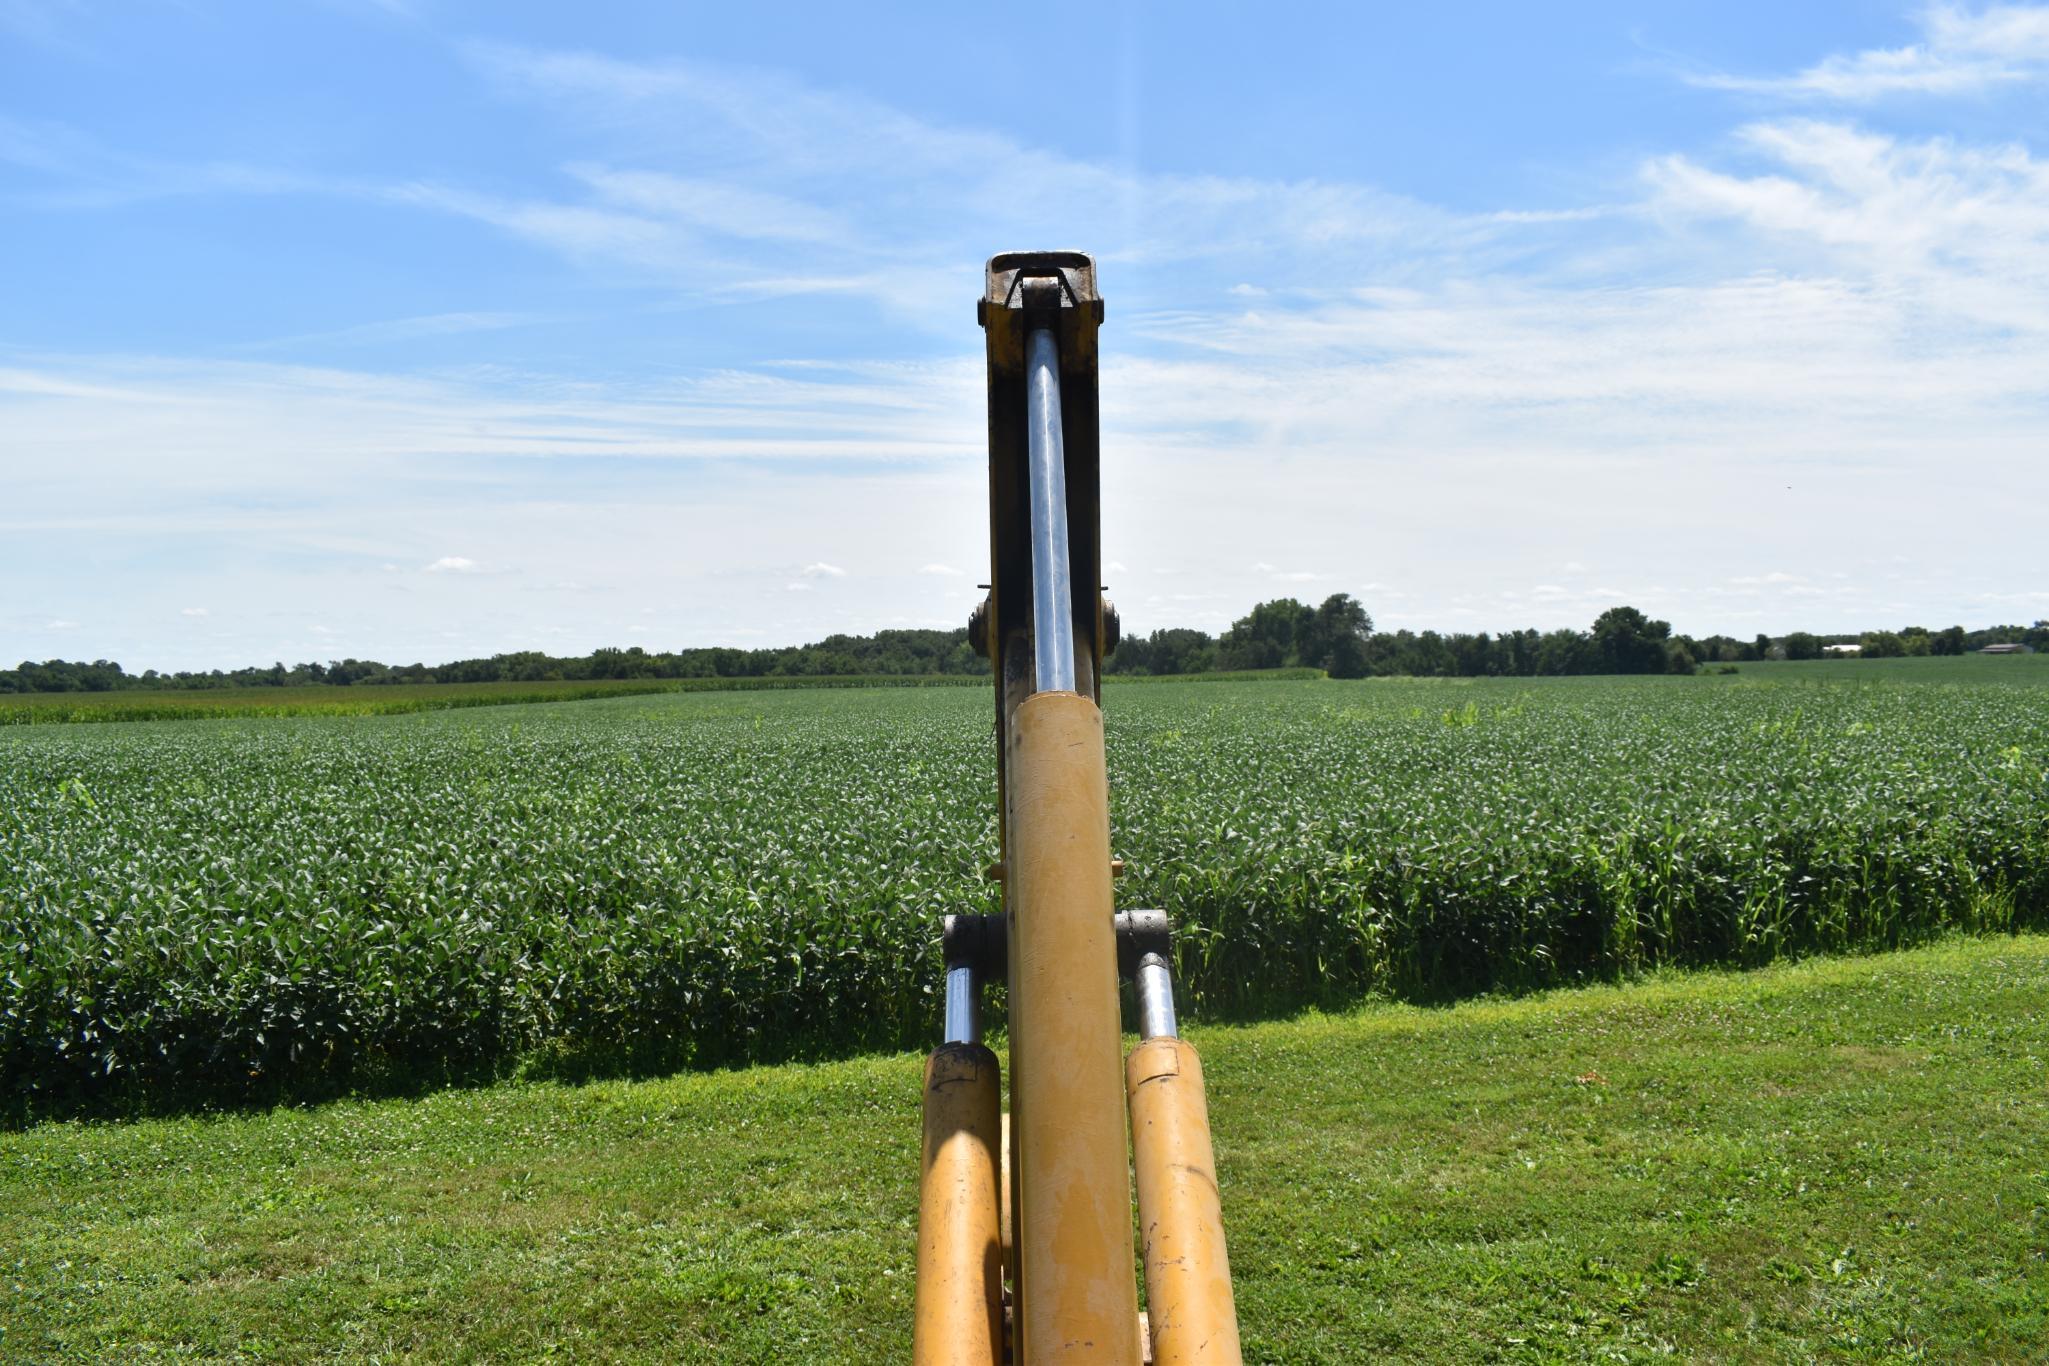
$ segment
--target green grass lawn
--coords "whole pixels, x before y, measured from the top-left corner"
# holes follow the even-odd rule
[[[1247,1353],[1266,1361],[1638,1359],[1667,1351],[1695,1359],[2034,1359],[2049,1348],[2049,937],[2003,937],[1739,974],[1699,974],[1440,1009],[1372,1005],[1355,1013],[1202,1031]],[[912,1289],[919,1058],[904,1056],[571,1087],[537,1083],[301,1110],[117,1124],[50,1124],[0,1136],[0,1358],[76,1361],[151,1357],[893,1361],[907,1357]]]

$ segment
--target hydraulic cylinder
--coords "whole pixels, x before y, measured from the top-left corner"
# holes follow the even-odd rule
[[[1156,1036],[1132,1049],[1126,1068],[1140,1229],[1142,1236],[1150,1338],[1155,1366],[1238,1366],[1241,1354],[1200,1061],[1193,1047],[1178,1038]]]
[[[1029,1366],[1068,1361],[1137,1366],[1140,1354],[1124,1103],[1119,1080],[1121,1033],[1110,861],[1107,777],[1101,714],[1092,700],[1073,692],[1039,692],[1023,700],[1012,713],[1007,742],[1009,844],[1007,856],[1013,1122],[1017,1187],[1013,1213],[1018,1267],[1017,1360]]]
[[[979,1042],[949,1042],[930,1054],[925,1071],[917,1281],[915,1290],[913,1356],[916,1366],[999,1366],[1003,1359],[1002,1262],[999,1191],[1001,1129],[999,1067],[994,1053]]]

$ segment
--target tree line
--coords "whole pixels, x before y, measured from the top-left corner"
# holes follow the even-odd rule
[[[1831,644],[1860,644],[1862,657],[1958,655],[2000,642],[2049,649],[2049,621],[1981,629],[1908,627],[1852,635],[1794,632],[1778,637],[1687,636],[1629,606],[1608,609],[1586,630],[1524,630],[1495,633],[1377,632],[1365,606],[1342,592],[1312,606],[1287,597],[1258,604],[1219,636],[1191,628],[1167,628],[1123,639],[1106,664],[1107,674],[1168,675],[1291,667],[1317,667],[1340,679],[1374,676],[1508,676],[1681,673],[1763,659],[1815,659]],[[354,658],[232,670],[127,673],[118,662],[27,661],[0,673],[0,694],[267,687],[636,679],[987,674],[988,666],[959,630],[894,629],[867,636],[835,634],[813,644],[766,649],[700,648],[672,652],[603,648],[583,656],[554,656],[528,650],[433,665],[392,665]]]
[[[1701,668],[1768,659],[1817,659],[1830,644],[1858,644],[1862,657],[1958,655],[1995,643],[2018,643],[2049,649],[2049,621],[1968,631],[1960,625],[1934,631],[1918,626],[1853,634],[1794,632],[1778,637],[1688,636],[1628,605],[1608,609],[1586,630],[1443,633],[1433,630],[1376,632],[1367,610],[1348,595],[1338,593],[1314,608],[1290,598],[1261,603],[1219,637],[1179,627],[1124,641],[1106,668],[1106,672],[1168,674],[1294,666],[1316,667],[1342,678],[1373,676],[1536,676],[1540,675],[1692,673]]]
[[[0,693],[135,690],[195,690],[316,685],[363,686],[438,683],[575,681],[670,678],[984,674],[989,666],[973,652],[965,629],[948,630],[889,629],[870,636],[836,634],[809,645],[758,649],[714,647],[652,653],[640,647],[602,648],[583,656],[554,656],[534,651],[511,652],[429,666],[421,663],[394,665],[358,658],[228,670],[126,673],[117,661],[21,663],[15,670],[0,671]]]

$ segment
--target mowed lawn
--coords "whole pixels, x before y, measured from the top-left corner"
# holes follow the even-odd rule
[[[2042,1359],[2049,1354],[2049,937],[2000,937],[1739,974],[1699,974],[1444,1009],[1374,1006],[1344,1015],[1202,1031],[1247,1355],[1263,1361],[1645,1359]],[[528,1084],[290,1111],[120,1124],[51,1124],[0,1136],[0,1358],[609,1359],[895,1361],[909,1354],[919,1058],[908,1056],[579,1086]]]

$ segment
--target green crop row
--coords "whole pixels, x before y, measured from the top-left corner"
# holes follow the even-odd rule
[[[398,715],[461,708],[569,701],[672,692],[776,691],[798,689],[951,686],[988,686],[988,680],[968,675],[825,675],[513,682],[329,685],[178,690],[171,689],[68,693],[0,694],[0,725],[35,725],[254,717]]]
[[[95,1104],[177,1104],[487,1074],[517,1063],[565,1069],[725,1063],[918,1044],[936,1030],[939,916],[996,907],[979,871],[995,850],[990,698],[978,689],[676,694],[366,719],[304,718],[13,730],[0,736],[0,1093],[19,1114]],[[1384,993],[1419,1000],[1612,976],[1655,963],[1762,962],[1782,955],[1903,943],[1946,929],[2049,923],[2049,686],[1759,682],[1735,678],[1113,686],[1107,705],[1120,904],[1173,912],[1185,1010],[1221,1017]]]

